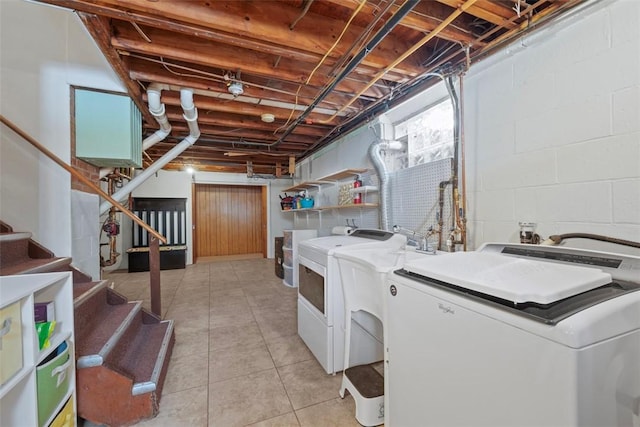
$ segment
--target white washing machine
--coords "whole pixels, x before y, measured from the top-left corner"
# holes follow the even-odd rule
[[[425,258],[405,264],[404,269],[391,274],[385,291],[386,304],[385,321],[387,329],[385,426],[551,426],[640,427],[640,257],[564,248],[527,245],[487,244],[478,251]]]
[[[298,333],[328,374],[341,371],[344,366],[344,300],[338,264],[333,255],[338,251],[360,248],[379,248],[386,250],[399,250],[406,245],[406,236],[379,230],[356,229],[351,235],[336,235],[311,239],[300,242],[298,249],[299,277],[298,300]],[[354,314],[354,323],[352,327],[351,364],[360,364],[371,363],[383,359],[383,337],[382,326],[378,319],[364,312]]]

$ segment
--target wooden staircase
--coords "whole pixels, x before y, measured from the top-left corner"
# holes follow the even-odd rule
[[[59,271],[72,271],[74,284],[74,306],[77,371],[76,370],[78,415],[92,423],[113,426],[129,425],[157,415],[162,388],[175,338],[172,319],[163,321],[142,307],[141,301],[128,301],[125,297],[108,287],[106,281],[92,282],[90,277],[71,267],[71,258],[58,257],[31,239],[31,232],[13,232],[10,226],[0,221],[0,275],[28,274]]]

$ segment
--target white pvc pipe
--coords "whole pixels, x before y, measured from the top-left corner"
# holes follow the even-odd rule
[[[145,151],[157,143],[163,140],[168,136],[169,132],[165,132],[164,130],[160,129],[159,129],[151,135],[144,140],[142,144],[142,151]]]
[[[180,92],[181,106],[184,112],[183,118],[187,121],[190,132],[189,137],[197,139],[200,135],[199,126],[198,128],[197,120],[198,116],[196,108],[193,101],[193,90],[184,88]]]
[[[115,200],[120,201],[127,197],[127,195],[140,185],[159,170],[193,144],[192,139],[187,137],[159,159],[139,174],[111,196]],[[100,206],[100,215],[110,209],[111,205],[108,201],[102,203]]]
[[[163,156],[110,196],[115,200],[120,201],[126,198],[131,192],[168,163],[196,142],[200,134],[199,128],[197,122],[197,110],[193,102],[193,91],[189,89],[181,89],[181,104],[184,110],[184,116],[189,125],[190,134]],[[104,213],[110,209],[111,204],[105,200],[100,206],[100,214]]]
[[[167,117],[164,104],[161,103],[161,92],[163,88],[161,85],[153,83],[147,88],[147,94],[150,114],[151,113],[160,126],[160,128],[155,133],[144,140],[142,150],[144,151],[167,137],[171,131],[171,126]]]

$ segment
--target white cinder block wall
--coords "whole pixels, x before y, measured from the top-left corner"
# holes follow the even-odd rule
[[[633,0],[592,2],[580,13],[538,33],[525,37],[497,55],[473,66],[464,80],[464,96],[468,208],[471,248],[489,241],[518,241],[518,221],[537,222],[540,236],[572,232],[587,232],[640,241],[640,2]],[[579,240],[571,240],[571,245],[608,250],[615,247]],[[616,245],[615,250],[625,250]]]
[[[498,241],[519,242],[519,221],[538,223],[537,231],[543,238],[553,234],[576,232],[592,233],[640,241],[640,54],[640,2],[633,0],[601,0],[588,2],[579,11],[553,25],[526,36],[487,59],[474,64],[464,78],[463,91],[469,249],[475,249],[485,242]],[[302,180],[321,176],[327,164],[334,171],[350,167],[367,166],[366,147],[377,138],[372,134],[366,141],[348,136],[340,142],[342,149],[358,147],[364,157],[332,155],[336,150],[331,146],[301,163],[302,172],[313,162],[313,172],[301,175]],[[386,114],[396,124],[447,95],[440,84]],[[571,246],[635,253],[637,249],[579,239],[566,241]],[[303,221],[295,221],[298,229],[307,224]],[[322,219],[326,224],[337,218]]]

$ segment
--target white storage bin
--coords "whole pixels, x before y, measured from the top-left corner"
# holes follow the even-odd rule
[[[284,261],[283,265],[289,267],[293,267],[293,250],[291,249],[283,249]]]
[[[283,233],[283,248],[292,248],[293,233],[292,230],[284,230]]]
[[[283,283],[288,286],[290,287],[294,287],[293,276],[293,267],[288,267],[290,266],[283,265],[284,272],[284,276]]]

